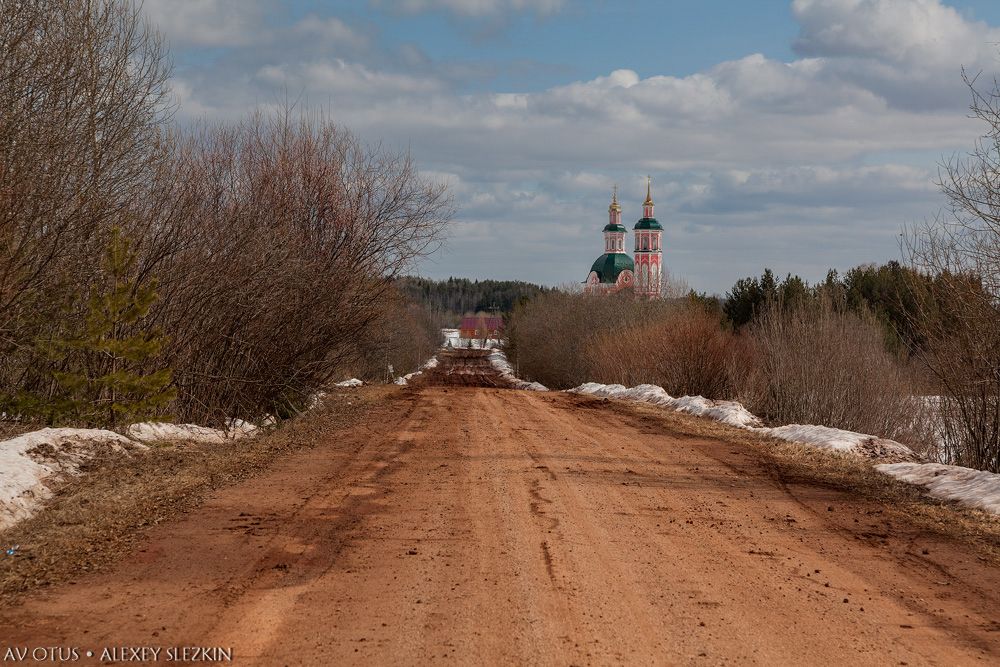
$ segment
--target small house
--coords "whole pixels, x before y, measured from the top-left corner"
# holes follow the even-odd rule
[[[460,337],[464,339],[498,339],[502,337],[503,333],[503,317],[479,315],[480,316],[469,316],[463,317],[460,327]]]

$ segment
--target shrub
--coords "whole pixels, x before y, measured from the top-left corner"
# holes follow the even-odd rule
[[[748,332],[751,359],[736,396],[752,411],[771,422],[819,424],[912,442],[917,439],[913,432],[914,418],[920,407],[912,391],[912,384],[900,361],[886,350],[883,330],[872,315],[844,312],[835,308],[829,300],[821,299],[816,303],[792,309],[770,308],[749,327]]]
[[[922,318],[913,320],[923,339],[923,348],[916,351],[916,358],[928,372],[935,396],[926,399],[936,412],[934,447],[929,453],[935,460],[1000,473],[1000,330],[996,327],[1000,317],[1000,307],[984,293],[978,280],[945,272],[937,276],[931,287],[933,310],[927,308]]]
[[[416,370],[440,348],[442,323],[439,317],[434,317],[426,306],[409,301],[397,292],[389,291],[379,304],[381,310],[368,335],[358,342],[356,358],[346,362],[344,374],[369,381],[392,381],[387,369],[391,366],[396,377]]]
[[[508,329],[509,357],[522,377],[539,382],[553,388],[569,388],[594,379],[594,361],[589,348],[592,339],[602,333],[625,330],[648,323],[677,307],[672,301],[637,300],[627,293],[605,296],[594,296],[554,291],[539,296],[517,307],[511,317]]]
[[[736,344],[733,334],[723,327],[719,317],[697,305],[679,306],[672,312],[664,313],[654,321],[644,325],[603,332],[595,336],[586,349],[593,366],[595,379],[602,382],[632,385],[643,383],[658,384],[673,396],[700,395],[712,398],[725,398],[731,394]]]

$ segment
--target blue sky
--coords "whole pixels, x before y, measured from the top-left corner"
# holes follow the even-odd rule
[[[1000,3],[987,1],[897,0],[690,0],[575,2],[568,0],[388,0],[267,2],[263,0],[146,0],[147,13],[169,38],[176,66],[174,81],[181,123],[236,119],[256,107],[271,107],[287,92],[311,107],[320,107],[366,140],[412,151],[426,177],[449,183],[458,207],[445,250],[416,269],[429,277],[517,278],[550,284],[581,282],[600,249],[611,185],[620,184],[626,221],[638,217],[645,174],[653,175],[658,217],[665,228],[666,264],[695,289],[722,293],[739,277],[770,268],[819,280],[829,269],[899,258],[898,236],[903,226],[933,216],[944,202],[932,184],[940,159],[969,148],[982,129],[967,118],[968,95],[959,79],[962,66],[991,76],[1000,69]]]

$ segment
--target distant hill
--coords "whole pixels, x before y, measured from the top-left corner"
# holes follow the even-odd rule
[[[536,284],[520,281],[474,280],[453,277],[446,280],[436,280],[414,277],[404,277],[396,280],[396,285],[403,294],[413,300],[424,304],[432,311],[443,316],[448,324],[456,327],[461,315],[480,312],[489,312],[495,308],[500,314],[511,312],[518,301],[531,298],[550,289]]]

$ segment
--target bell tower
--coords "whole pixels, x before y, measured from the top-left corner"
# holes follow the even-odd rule
[[[663,229],[654,216],[654,204],[651,194],[651,178],[647,176],[647,191],[646,198],[643,204],[643,217],[634,225],[635,245],[635,254],[634,258],[636,283],[635,291],[637,295],[649,298],[660,298],[662,288],[662,235]]]
[[[605,253],[625,253],[624,240],[626,229],[621,222],[621,207],[617,199],[617,186],[615,186],[613,192],[612,200],[608,210],[609,214],[609,221],[603,231],[605,240]]]
[[[617,186],[615,186],[608,210],[608,224],[603,228],[604,244],[604,253],[593,264],[585,284],[584,291],[589,294],[608,294],[632,288],[634,282],[633,261],[626,252],[625,243],[626,228],[621,221],[622,210],[617,197]]]

